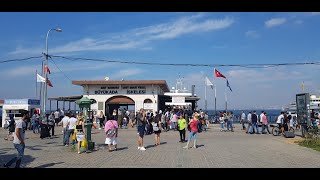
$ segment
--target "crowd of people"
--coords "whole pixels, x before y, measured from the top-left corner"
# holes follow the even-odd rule
[[[62,116],[59,110],[50,114],[47,119],[41,120],[40,115],[36,111],[32,115],[28,112],[23,112],[20,120],[14,120],[13,117],[9,117],[13,123],[9,124],[9,135],[13,136],[13,143],[18,152],[18,156],[14,158],[4,165],[4,167],[9,167],[16,162],[16,167],[19,168],[24,154],[25,142],[24,144],[25,131],[30,128],[28,124],[29,120],[33,131],[36,134],[39,130],[38,126],[40,125],[42,135],[44,126],[51,130],[54,137],[54,126],[63,126],[63,146],[70,146],[70,137],[72,140],[71,145],[77,144],[77,150],[80,155],[80,149],[82,142],[86,140],[84,123],[88,121],[92,122],[94,128],[104,129],[106,138],[104,143],[108,145],[109,151],[117,151],[117,141],[119,128],[127,129],[129,125],[132,129],[136,126],[138,137],[138,150],[145,151],[143,139],[147,135],[154,134],[154,146],[159,146],[161,143],[160,134],[171,130],[178,131],[180,143],[188,143],[182,147],[188,149],[192,139],[194,144],[190,148],[197,148],[197,137],[198,133],[207,131],[209,123],[209,117],[208,112],[204,113],[203,110],[190,112],[181,109],[160,111],[155,113],[141,109],[137,112],[123,111],[115,109],[111,115],[105,116],[101,110],[95,117],[91,111],[86,119],[82,112],[75,114],[69,111]],[[256,111],[250,112],[246,115],[242,110],[240,117],[240,122],[242,125],[242,130],[250,134],[271,134],[269,128],[266,114],[263,110],[259,116]],[[276,121],[282,132],[288,131],[288,128],[299,128],[297,121],[296,116],[289,114],[291,113],[281,112]],[[233,126],[234,116],[232,112],[220,112],[219,118],[220,128],[221,131],[233,131],[234,125]],[[310,115],[312,125],[319,125],[320,115],[312,111]],[[186,132],[189,131],[188,137],[186,140]]]

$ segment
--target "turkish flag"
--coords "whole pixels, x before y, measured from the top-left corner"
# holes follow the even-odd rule
[[[51,74],[51,72],[47,65],[44,65],[44,72],[49,72],[47,73]]]
[[[221,74],[218,70],[214,69],[214,71],[215,77],[219,77],[226,78],[223,74]]]
[[[48,86],[53,87],[53,86],[50,80],[48,78],[47,82]]]

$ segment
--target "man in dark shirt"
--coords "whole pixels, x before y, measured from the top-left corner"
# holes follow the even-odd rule
[[[143,145],[143,138],[145,129],[146,119],[146,114],[143,108],[141,108],[140,111],[137,116],[137,128],[139,137],[138,138],[138,150],[146,151],[144,150],[146,150]]]
[[[256,112],[257,111],[253,111],[253,113],[251,117],[252,121],[252,132],[249,134],[252,134],[256,132],[257,132],[258,135],[257,127],[256,126],[258,118]]]

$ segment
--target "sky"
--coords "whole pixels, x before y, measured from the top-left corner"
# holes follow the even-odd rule
[[[54,55],[111,60],[185,64],[247,64],[288,63],[320,61],[320,38],[319,34],[320,24],[320,13],[314,12],[285,13],[271,12],[264,13],[242,12],[233,13],[199,12],[170,12],[92,13],[88,12],[76,13],[27,13],[0,13],[0,21],[2,25],[0,32],[0,61],[37,56],[41,56],[46,47],[46,34],[50,28],[61,28],[62,32],[51,31],[48,40],[49,55]],[[81,86],[72,85],[71,80],[103,80],[106,76],[113,80],[166,80],[169,87],[174,86],[179,74],[183,77],[186,88],[190,90],[192,85],[196,85],[196,95],[202,99],[198,102],[199,108],[204,108],[205,75],[216,85],[217,93],[217,109],[224,109],[226,93],[229,109],[279,108],[295,101],[295,94],[302,92],[301,85],[304,81],[306,92],[319,95],[320,86],[318,73],[320,69],[319,65],[285,66],[260,68],[216,67],[221,73],[227,77],[233,92],[227,88],[225,78],[214,78],[213,73],[214,67],[165,66],[125,64],[102,62],[78,61],[70,61],[60,58],[53,58],[48,62],[51,73],[49,77],[53,85],[48,90],[48,97],[76,95],[81,95],[83,91]],[[4,63],[0,63],[0,99],[21,98],[36,98],[36,70],[41,73],[41,62],[44,58],[38,58],[27,61]],[[207,93],[208,109],[214,109],[214,91],[208,86]]]

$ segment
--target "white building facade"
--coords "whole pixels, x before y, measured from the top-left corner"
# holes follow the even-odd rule
[[[72,83],[75,85],[79,85],[83,87],[83,96],[85,96],[96,101],[96,103],[91,105],[91,109],[95,112],[95,114],[101,111],[105,114],[111,113],[115,109],[119,109],[127,110],[135,112],[142,108],[154,112],[159,110],[160,96],[169,91],[168,86],[165,80],[136,80],[132,81],[73,81]]]

